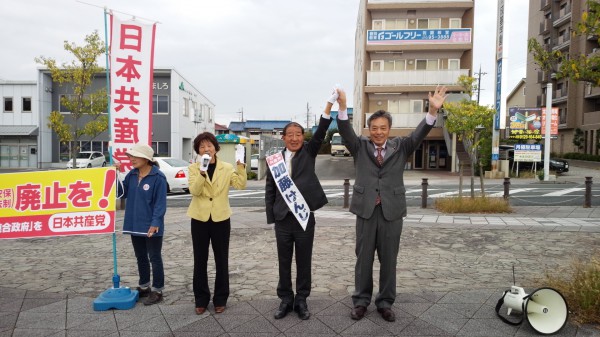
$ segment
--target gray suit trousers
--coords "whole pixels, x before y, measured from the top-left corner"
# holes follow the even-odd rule
[[[373,290],[373,272],[374,254],[376,250],[380,264],[379,291],[374,302],[378,308],[389,308],[393,305],[396,295],[396,266],[403,223],[403,219],[388,221],[384,218],[381,206],[376,206],[371,218],[365,219],[357,216],[356,223],[356,252],[357,260],[355,268],[355,291],[352,296],[354,306],[363,306],[368,307],[371,301]]]

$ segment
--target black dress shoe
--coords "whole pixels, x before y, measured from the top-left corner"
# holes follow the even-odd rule
[[[389,308],[378,308],[377,310],[381,315],[383,319],[389,322],[394,322],[395,320],[395,315],[393,311]]]
[[[357,306],[353,308],[351,312],[351,318],[354,320],[358,320],[362,319],[365,315],[366,311],[367,310],[365,306]]]
[[[275,312],[274,317],[276,319],[280,319],[285,317],[288,313],[292,311],[293,308],[292,305],[287,303],[281,302],[281,303],[277,311]]]
[[[295,305],[294,310],[298,315],[299,318],[303,320],[305,320],[309,319],[310,315],[310,313],[307,307],[307,306],[306,302],[300,302]]]

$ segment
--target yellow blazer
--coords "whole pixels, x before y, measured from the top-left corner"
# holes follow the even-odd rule
[[[189,190],[192,197],[187,213],[188,216],[194,219],[205,222],[211,217],[213,221],[217,222],[226,220],[231,217],[232,212],[230,207],[228,194],[230,186],[236,189],[241,190],[246,188],[247,174],[244,165],[237,165],[235,171],[232,165],[217,158],[216,165],[212,180],[200,174],[199,163],[194,163],[189,166]]]

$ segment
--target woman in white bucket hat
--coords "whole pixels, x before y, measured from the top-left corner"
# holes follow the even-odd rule
[[[164,229],[164,218],[166,210],[166,204],[167,184],[165,175],[160,171],[153,157],[154,150],[146,144],[138,143],[125,152],[128,157],[133,168],[128,172],[123,181],[123,193],[122,197],[127,199],[123,228],[124,234],[130,234],[132,243],[137,261],[139,276],[139,285],[138,290],[140,298],[144,298],[144,305],[151,305],[162,301],[162,291],[164,287],[164,274],[163,263],[161,254]],[[117,170],[122,165],[118,163]],[[150,276],[152,270],[152,283]]]

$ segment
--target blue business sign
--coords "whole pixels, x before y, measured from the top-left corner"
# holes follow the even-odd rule
[[[496,97],[495,106],[496,111],[495,118],[495,129],[498,130],[500,129],[501,104],[502,70],[502,59],[497,60],[496,88],[496,94],[495,99]]]
[[[417,29],[395,30],[369,30],[367,33],[367,44],[403,44],[426,43],[462,44],[471,43],[471,28],[462,28],[460,29]]]

